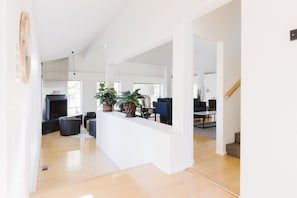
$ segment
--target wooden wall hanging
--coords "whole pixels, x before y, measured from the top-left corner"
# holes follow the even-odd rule
[[[20,62],[21,78],[22,82],[26,83],[29,82],[30,77],[31,65],[31,40],[30,21],[29,13],[23,12],[21,14],[20,24],[19,37],[19,48]]]

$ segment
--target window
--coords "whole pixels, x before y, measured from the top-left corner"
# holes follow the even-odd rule
[[[198,85],[199,84],[195,83],[193,85],[193,98],[197,98],[198,94]]]
[[[68,81],[68,115],[73,115],[81,113],[81,81]]]
[[[157,98],[160,98],[162,96],[161,91],[162,87],[161,84],[152,84],[148,83],[144,84],[138,83],[134,83],[133,86],[133,90],[135,90],[139,88],[140,89],[140,93],[143,95],[149,95],[151,99],[151,102],[156,101],[157,101]]]
[[[100,87],[100,84],[105,82],[103,81],[97,81],[96,86],[96,93],[97,93]],[[97,110],[103,109],[102,108],[100,104],[100,100],[98,98],[96,102],[97,106]]]
[[[121,83],[119,82],[114,82],[114,88],[117,94],[117,95],[121,95]]]

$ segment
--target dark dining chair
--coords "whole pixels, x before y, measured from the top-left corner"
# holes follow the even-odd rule
[[[208,102],[208,106],[209,106],[208,110],[211,111],[216,111],[216,99],[209,99]]]
[[[198,99],[194,99],[194,112],[198,112],[205,111],[207,110],[206,106],[206,102],[199,101]],[[194,118],[201,118],[205,119],[207,117],[204,115],[194,115]]]

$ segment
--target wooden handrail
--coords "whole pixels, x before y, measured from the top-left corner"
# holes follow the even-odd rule
[[[232,96],[233,93],[240,87],[241,81],[240,79],[239,81],[235,83],[233,87],[225,94],[225,98],[230,98],[228,97]]]

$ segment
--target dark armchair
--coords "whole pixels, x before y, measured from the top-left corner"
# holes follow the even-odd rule
[[[199,99],[194,99],[194,112],[206,111],[207,110],[206,106],[206,102],[202,102],[197,100]],[[205,119],[207,117],[204,115],[195,115],[194,113],[194,118],[201,118]]]
[[[68,117],[64,116],[66,117],[60,117],[59,120],[60,135],[64,136],[75,135],[80,133],[81,119],[73,117]]]
[[[89,122],[89,135],[90,135],[96,138],[96,119],[90,119]]]
[[[160,115],[160,120],[162,123],[166,123],[167,124],[172,125],[172,98],[159,98],[158,97],[157,102],[165,102],[167,105],[167,111],[166,115]]]
[[[87,120],[93,119],[96,118],[96,112],[86,112],[84,115],[84,127],[87,128],[86,126]]]
[[[159,98],[157,102],[153,102],[153,107],[155,107],[155,113],[160,115],[160,122],[163,123],[167,124],[172,125],[172,120],[171,99],[167,99],[167,98],[163,100]]]

